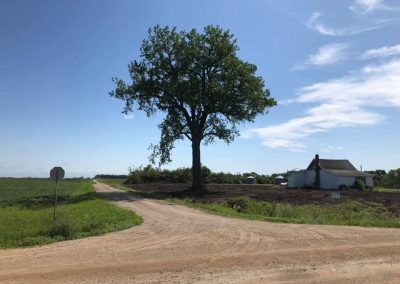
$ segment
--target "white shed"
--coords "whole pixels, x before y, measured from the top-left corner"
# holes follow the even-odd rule
[[[357,179],[361,181],[368,187],[373,187],[373,175],[359,171],[347,160],[319,159],[318,155],[314,158],[306,169],[294,172],[288,177],[288,188],[308,188],[331,189],[338,189],[341,185],[345,185],[349,187],[353,186]]]

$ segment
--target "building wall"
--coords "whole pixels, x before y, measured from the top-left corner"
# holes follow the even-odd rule
[[[288,177],[288,187],[291,188],[303,188],[305,184],[305,171],[299,171],[301,172],[296,172],[292,174]]]
[[[355,182],[355,177],[339,176],[320,170],[321,189],[338,189],[341,185],[345,185],[349,187],[353,186]],[[302,171],[296,172],[290,175],[288,179],[288,188],[298,188],[313,187],[315,182],[315,171],[311,170],[306,171]],[[365,177],[365,183],[367,187],[373,187],[373,177]]]
[[[316,176],[316,174],[314,170],[308,170],[306,171],[305,180],[305,186],[308,187],[314,187],[315,180]]]
[[[343,177],[339,177],[339,181],[338,188],[341,185],[345,185],[349,187],[352,187],[354,185],[355,181],[355,177],[345,177],[341,176]]]
[[[327,172],[323,170],[321,170],[320,173],[320,185],[321,189],[337,189],[339,186],[339,177],[333,174]]]
[[[356,179],[355,177],[339,177],[340,179],[339,186],[343,184],[344,184],[350,187],[354,186]],[[373,187],[373,177],[364,177],[366,178],[361,178],[364,182],[367,187]]]
[[[288,181],[288,187],[291,188],[297,188],[312,187],[314,186],[315,178],[315,171],[311,170],[307,170],[309,171],[301,171],[293,173],[289,176]]]
[[[366,186],[371,187],[372,189],[373,185],[373,177],[366,177]]]
[[[291,174],[288,177],[288,187],[291,188],[296,188],[296,176],[299,174],[296,172]]]

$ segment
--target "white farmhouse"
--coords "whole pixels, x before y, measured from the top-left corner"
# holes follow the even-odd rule
[[[288,177],[288,188],[308,188],[331,189],[338,189],[341,185],[345,185],[349,187],[353,186],[357,180],[362,181],[368,187],[373,187],[373,175],[358,170],[347,160],[319,159],[319,155],[316,155],[310,164],[307,169],[294,172]]]

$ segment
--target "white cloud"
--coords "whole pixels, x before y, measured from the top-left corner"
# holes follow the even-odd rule
[[[132,114],[123,114],[123,118],[129,120],[134,118],[134,115]]]
[[[381,57],[387,57],[396,55],[400,55],[400,43],[399,45],[389,46],[385,46],[380,48],[367,50],[361,57],[361,59],[367,59]]]
[[[331,64],[337,62],[346,58],[344,51],[348,46],[347,44],[341,43],[332,43],[334,44],[325,45],[319,48],[318,52],[316,54],[310,55],[309,59],[309,63],[315,65],[324,65]]]
[[[285,99],[287,100],[279,101],[278,100],[278,105],[285,105],[293,103],[295,101],[292,99]]]
[[[339,146],[325,145],[323,145],[323,149],[322,147],[321,152],[328,153],[335,152],[343,150],[343,147]]]
[[[367,66],[363,68],[358,72],[351,75],[334,80],[313,84],[300,89],[296,102],[301,103],[310,103],[319,105],[310,108],[306,111],[305,116],[293,119],[281,124],[248,130],[243,137],[259,136],[263,141],[263,145],[273,148],[286,148],[295,151],[300,151],[306,148],[306,139],[313,134],[324,132],[331,131],[337,128],[348,127],[366,126],[380,123],[385,117],[372,109],[392,107],[400,108],[400,59],[373,66]]]
[[[383,0],[355,0],[354,4],[350,6],[349,5],[349,9],[358,14],[365,15],[369,13],[371,13],[377,10],[390,11],[394,12],[399,11],[400,11],[400,8],[386,5]]]
[[[358,73],[335,80],[331,80],[326,82],[318,83],[300,89],[300,95],[298,99],[299,102],[312,102],[349,104],[350,103],[355,106],[366,106],[370,107],[379,106],[392,106],[400,107],[400,59],[396,59],[379,65],[368,65],[361,69]]]
[[[310,66],[320,66],[333,64],[343,60],[347,58],[346,49],[348,48],[348,44],[344,43],[335,43],[321,46],[315,54],[309,55],[308,59],[304,64],[293,67],[292,70],[302,70]]]
[[[356,0],[354,4],[349,7],[349,9],[357,13],[362,14],[366,14],[371,12],[377,9],[382,6],[383,2],[382,0]]]
[[[379,29],[384,27],[398,20],[399,19],[384,19],[372,20],[368,23],[360,24],[348,27],[340,28],[332,28],[320,22],[321,15],[323,14],[319,12],[315,12],[306,23],[306,26],[310,29],[315,31],[323,35],[334,36],[349,36],[359,34],[365,32]]]

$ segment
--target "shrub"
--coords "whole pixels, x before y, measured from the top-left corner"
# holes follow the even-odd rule
[[[259,184],[272,184],[273,182],[271,177],[263,175],[260,175],[256,177],[256,183]]]
[[[250,206],[251,201],[250,198],[246,197],[240,197],[232,199],[231,199],[227,201],[227,205],[232,208],[236,210],[238,212],[245,212]]]
[[[217,184],[241,184],[240,175],[234,175],[229,173],[225,173],[219,172],[221,173],[210,173],[210,174],[205,180],[206,183]]]
[[[151,183],[190,183],[192,180],[192,172],[191,168],[179,168],[174,170],[170,170],[155,168],[150,165],[143,167],[135,167],[129,168],[129,176],[126,183],[130,184]],[[206,167],[202,165],[202,174],[205,183],[212,184],[239,184],[244,183],[245,178],[250,175],[256,176],[256,182],[259,184],[271,184],[272,180],[270,176],[263,175],[259,175],[256,173],[235,174],[219,172],[220,173],[215,173]]]
[[[353,188],[358,189],[360,191],[365,191],[366,187],[363,181],[359,180],[356,180],[353,186]]]
[[[341,191],[345,190],[349,190],[349,187],[347,185],[343,184],[342,183],[339,187],[340,192]]]
[[[191,181],[191,168],[179,168],[175,170],[163,170],[155,168],[150,165],[145,167],[131,168],[129,170],[130,173],[128,178],[127,183],[135,184],[144,183],[187,183]]]
[[[78,224],[76,224],[70,220],[62,218],[58,219],[56,219],[53,224],[47,232],[45,232],[45,235],[50,236],[48,237],[54,238],[71,239],[75,237],[76,233],[79,229],[77,225]]]

